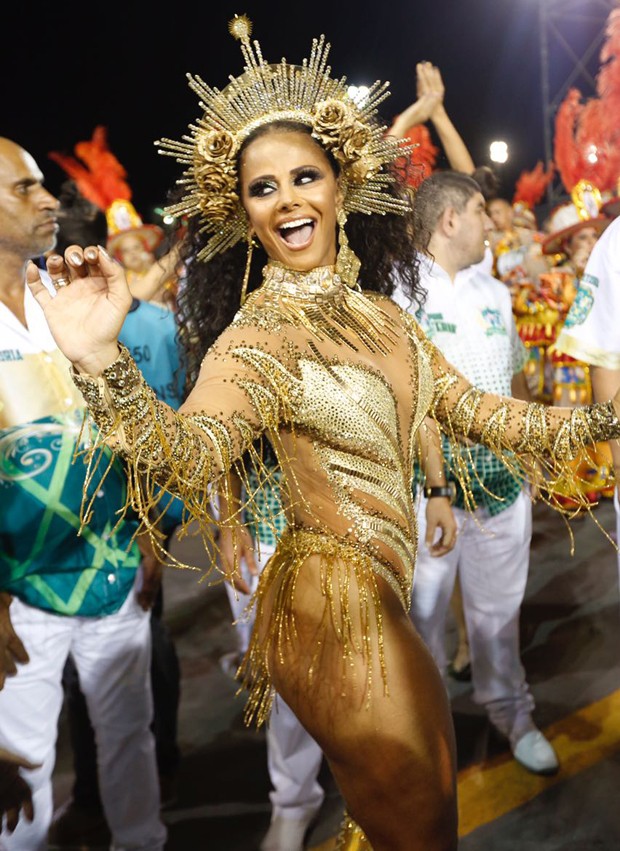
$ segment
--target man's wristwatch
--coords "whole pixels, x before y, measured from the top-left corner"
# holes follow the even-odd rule
[[[448,498],[451,504],[453,504],[456,496],[456,488],[454,482],[449,482],[445,485],[441,486],[429,486],[424,488],[424,496],[428,499],[436,497],[441,497]]]

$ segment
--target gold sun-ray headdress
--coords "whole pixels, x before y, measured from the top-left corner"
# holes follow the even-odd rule
[[[187,192],[181,201],[166,210],[176,216],[201,216],[204,232],[212,235],[198,257],[206,261],[248,236],[248,221],[238,194],[237,156],[244,141],[258,127],[280,120],[299,121],[312,129],[312,134],[335,158],[341,169],[345,212],[404,214],[408,209],[408,202],[391,194],[388,187],[394,178],[389,169],[390,164],[408,152],[409,146],[392,137],[387,137],[376,117],[378,105],[389,96],[388,83],[375,82],[362,103],[349,93],[345,77],[333,79],[327,62],[330,46],[323,37],[313,40],[310,58],[297,65],[290,64],[283,58],[279,64],[265,63],[258,41],[250,42],[252,23],[245,15],[235,17],[229,24],[230,33],[240,41],[245,64],[244,72],[238,77],[230,77],[230,83],[222,90],[210,87],[199,76],[187,75],[191,89],[198,95],[203,114],[180,142],[166,138],[156,141],[162,154],[172,156],[187,167],[178,184],[187,186]]]

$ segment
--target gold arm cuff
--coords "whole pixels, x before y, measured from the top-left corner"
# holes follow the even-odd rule
[[[144,382],[142,375],[127,349],[123,344],[119,343],[119,354],[115,361],[103,370],[100,376],[94,377],[87,374],[79,373],[72,367],[72,377],[75,384],[83,395],[89,406],[98,407],[105,402],[105,388],[107,387],[113,400],[118,402],[122,408],[131,396],[136,387]]]
[[[616,414],[612,401],[604,403],[596,403],[574,410],[568,424],[568,434],[563,435],[561,429],[556,439],[554,447],[554,454],[560,458],[567,457],[566,450],[568,450],[568,457],[575,457],[581,448],[585,445],[613,439],[620,437],[620,420]]]

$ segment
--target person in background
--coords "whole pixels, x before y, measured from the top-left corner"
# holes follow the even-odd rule
[[[445,85],[439,68],[427,60],[416,64],[416,100],[394,119],[388,133],[398,138],[406,139],[415,145],[411,153],[412,168],[410,180],[412,187],[417,187],[422,179],[429,176],[435,169],[437,156],[441,151],[433,145],[426,125],[430,122],[436,133],[444,155],[451,169],[468,174],[484,171],[489,185],[494,191],[497,185],[494,173],[487,167],[476,168],[466,144],[447,113],[445,105]],[[469,681],[471,673],[469,641],[458,574],[455,579],[450,605],[457,632],[457,642],[453,657],[448,667],[449,674],[458,681]],[[494,265],[490,249],[481,262],[490,268]]]
[[[556,312],[556,319],[552,327],[552,341],[547,350],[550,377],[550,403],[559,406],[574,406],[587,403],[593,398],[589,365],[559,350],[555,345],[576,295],[580,280],[591,252],[611,219],[602,211],[604,193],[616,186],[620,164],[620,152],[617,145],[610,145],[605,157],[591,157],[593,142],[605,141],[605,134],[610,130],[601,125],[601,116],[609,112],[614,115],[613,97],[608,105],[603,94],[589,102],[587,109],[580,109],[580,95],[577,89],[570,87],[555,114],[554,147],[554,161],[565,195],[564,200],[553,208],[548,218],[542,250],[551,263],[548,273],[540,276],[539,288]],[[558,490],[557,499],[570,510],[577,509],[583,494],[594,504],[603,494],[613,495],[613,484],[606,480],[611,464],[611,454],[608,445],[601,444],[585,450],[575,461],[572,470]],[[608,87],[603,81],[611,71],[601,67],[597,80],[604,90]]]
[[[143,301],[150,301],[174,310],[178,283],[178,254],[176,244],[161,253],[164,246],[164,230],[156,224],[145,224],[131,201],[132,191],[127,179],[127,172],[109,146],[107,128],[99,124],[94,130],[91,139],[78,142],[74,148],[75,156],[53,150],[48,155],[73,181],[82,198],[105,214],[107,223],[106,236],[108,249],[126,269],[132,295]]]
[[[562,334],[562,330],[577,293],[580,281],[592,251],[611,220],[601,212],[602,199],[600,192],[587,181],[583,180],[574,185],[570,200],[556,207],[550,216],[547,235],[542,245],[544,254],[554,259],[554,264],[548,272],[540,276],[540,290],[545,292],[547,301],[556,307],[556,321],[553,327],[553,341],[547,349],[548,368],[551,376],[550,404],[561,406],[574,406],[588,403],[594,398],[589,364],[558,348],[555,342]],[[555,498],[567,511],[578,511],[583,494],[593,504],[603,497],[613,497],[615,488],[612,471],[613,464],[610,446],[606,441],[593,446],[588,447],[575,459],[571,473],[556,487]]]
[[[549,265],[541,250],[541,241],[534,221],[534,227],[524,226],[523,212],[520,219],[512,202],[500,195],[487,200],[487,212],[494,226],[487,237],[494,259],[493,275],[506,282],[512,281],[517,274],[530,280],[537,280],[539,274],[548,271]]]
[[[179,252],[176,245],[166,250],[161,256],[157,253],[164,243],[164,232],[159,226],[144,223],[131,203],[123,199],[116,199],[106,211],[107,223],[107,249],[125,268],[132,295],[143,302],[148,302],[173,311],[176,307],[176,298],[178,283]]]
[[[600,399],[607,391],[615,392],[620,386],[620,349],[615,324],[620,316],[620,218],[614,218],[592,248],[576,294],[556,344],[557,350],[588,365],[591,371],[592,388],[595,399]],[[613,496],[616,521],[616,540],[620,542],[620,506],[617,481],[620,468],[620,443],[615,440],[608,442],[613,462],[615,486]],[[620,553],[618,557],[619,578],[620,580]]]
[[[576,187],[578,199],[565,202],[554,209],[549,218],[547,225],[548,229],[542,245],[543,252],[553,263],[553,269],[567,273],[574,280],[578,281],[584,271],[589,257],[599,237],[609,224],[609,218],[600,212],[601,199],[599,194],[587,188],[585,182],[582,187]],[[588,200],[588,195],[592,195],[592,201]]]
[[[446,670],[445,635],[447,609],[458,569],[470,648],[474,701],[483,705],[492,724],[508,739],[514,758],[533,774],[554,774],[560,766],[554,749],[532,720],[534,703],[520,658],[519,617],[527,580],[532,523],[530,494],[525,479],[498,463],[484,446],[472,445],[462,449],[459,459],[446,447],[446,477],[454,490],[454,510],[459,531],[454,549],[440,558],[433,558],[426,547],[419,548],[411,611],[412,618],[442,672]],[[421,282],[426,294],[424,305],[416,314],[428,337],[475,386],[486,391],[528,400],[529,394],[522,370],[528,356],[514,324],[509,293],[498,280],[476,267],[484,256],[486,237],[492,227],[479,186],[472,178],[461,173],[447,171],[434,174],[421,183],[413,204],[414,241],[421,258]],[[419,526],[423,536],[426,501],[451,499],[451,487],[421,488]],[[466,495],[449,472],[465,465],[476,511],[468,510]],[[394,297],[404,309],[412,309],[404,291],[398,289]]]
[[[427,176],[432,171],[438,151],[427,139],[426,133],[420,136],[420,129],[429,121],[435,130],[450,168],[470,174],[474,171],[475,164],[463,139],[447,113],[445,105],[445,86],[439,68],[428,61],[423,61],[416,64],[416,100],[394,119],[387,133],[401,139],[407,139],[417,145],[422,143],[422,150],[428,149],[430,156],[427,163],[428,167],[423,176]],[[419,155],[415,148],[410,155],[415,164]],[[419,176],[414,175],[415,183],[419,182]]]
[[[3,829],[0,840],[2,851],[39,851],[47,847],[47,833],[52,814],[52,778],[59,715],[63,700],[62,672],[69,654],[75,662],[98,741],[97,765],[102,801],[116,846],[137,851],[162,851],[167,833],[159,815],[160,803],[153,735],[151,731],[152,709],[149,669],[151,645],[148,615],[138,603],[141,577],[147,584],[149,567],[133,538],[139,527],[135,515],[118,516],[126,498],[127,480],[123,467],[115,462],[89,474],[82,459],[71,462],[86,447],[81,396],[74,394],[67,361],[57,349],[41,309],[24,283],[27,263],[55,248],[59,203],[43,186],[43,176],[34,159],[16,142],[0,138],[0,429],[10,460],[0,492],[0,589],[13,596],[9,615],[30,659],[0,690],[0,747],[10,751],[18,747],[20,756],[38,767],[18,769],[32,789],[34,820],[20,820],[12,834]],[[88,494],[88,525],[79,537],[82,494]]]

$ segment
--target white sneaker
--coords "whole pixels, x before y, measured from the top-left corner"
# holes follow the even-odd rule
[[[269,830],[259,845],[260,851],[304,851],[304,837],[309,824],[309,818],[285,818],[276,813],[272,818]]]
[[[532,773],[540,775],[553,775],[559,770],[559,761],[555,751],[551,744],[539,730],[531,730],[521,737],[512,748],[514,758],[525,768]]]

